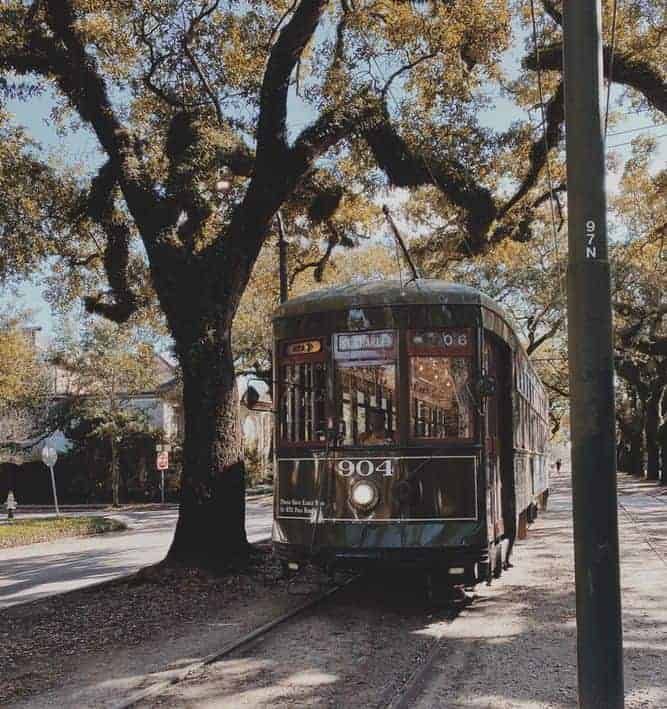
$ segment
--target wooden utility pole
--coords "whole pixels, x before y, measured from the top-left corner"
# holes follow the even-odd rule
[[[618,709],[624,706],[616,478],[613,344],[610,281],[606,226],[605,161],[601,108],[602,68],[601,13],[599,0],[564,0],[564,65],[566,121],[569,249],[568,294],[570,394],[577,620],[579,705],[583,709]]]

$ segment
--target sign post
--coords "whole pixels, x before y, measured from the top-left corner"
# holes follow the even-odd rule
[[[51,477],[53,496],[56,515],[60,516],[57,494],[55,479],[54,468],[58,458],[57,452],[55,448],[47,444],[42,448],[41,455],[43,463],[49,468]]]
[[[572,458],[579,704],[582,709],[621,709],[624,704],[615,446],[614,372],[610,283],[606,222],[605,159],[601,112],[602,66],[601,18],[600,0],[564,0],[564,62],[567,169],[569,261],[568,274],[568,332]]]
[[[165,504],[165,472],[169,467],[169,446],[158,444],[156,447],[157,454],[156,461],[156,466],[161,474],[161,503]]]

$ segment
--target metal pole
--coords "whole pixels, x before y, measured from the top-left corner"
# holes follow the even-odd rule
[[[279,269],[280,303],[284,303],[289,298],[288,279],[287,250],[287,241],[285,237],[285,231],[281,213],[279,210],[276,215],[278,230]]]
[[[383,205],[383,211],[389,223],[393,233],[411,270],[413,276],[413,280],[419,280],[420,275],[412,259],[400,232],[393,218],[387,205]]]
[[[577,620],[579,705],[585,709],[616,709],[624,706],[617,508],[611,294],[606,227],[605,161],[600,98],[602,73],[601,17],[599,0],[564,0],[564,66],[567,143],[568,225],[569,243],[568,294],[570,395]]]
[[[164,504],[165,502],[165,473],[164,469],[162,470],[161,471],[161,503]]]
[[[56,487],[54,470],[54,466],[50,465],[49,468],[50,470],[52,486],[54,502],[56,514],[58,516],[60,516]]]

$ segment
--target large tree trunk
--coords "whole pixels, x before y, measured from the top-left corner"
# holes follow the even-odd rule
[[[658,434],[658,440],[660,456],[660,480],[662,485],[667,485],[667,420],[664,420],[659,429]]]
[[[628,437],[629,445],[629,465],[630,469],[628,470],[631,474],[643,477],[644,473],[644,462],[643,439],[642,430],[640,426],[635,426]]]
[[[170,561],[217,569],[246,558],[249,549],[245,529],[245,474],[242,456],[242,443],[238,417],[238,400],[229,329],[211,327],[189,346],[176,345],[183,372],[183,396],[185,427],[180,512],[173,542],[167,557]]]
[[[647,459],[646,478],[652,480],[658,480],[659,476],[659,459],[658,436],[658,430],[660,422],[660,397],[654,394],[647,400],[645,429],[646,437],[646,447]]]
[[[619,462],[619,469],[642,478],[645,472],[644,457],[644,445],[645,407],[637,398],[633,396],[632,406],[622,412],[619,417],[620,441],[622,445],[623,460]]]

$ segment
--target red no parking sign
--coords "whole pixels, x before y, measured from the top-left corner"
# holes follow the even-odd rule
[[[165,470],[169,468],[169,454],[167,451],[158,452],[156,459],[156,465],[158,470]]]

